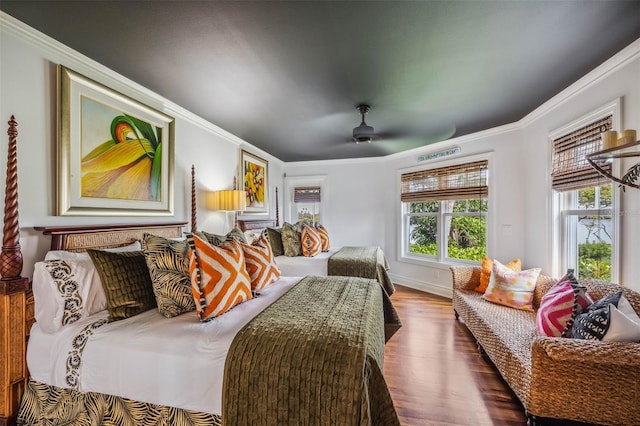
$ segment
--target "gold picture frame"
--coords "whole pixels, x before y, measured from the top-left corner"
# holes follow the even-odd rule
[[[113,216],[172,216],[174,207],[174,119],[163,113],[65,67],[58,65],[58,103],[57,184],[56,215]]]
[[[268,161],[246,151],[241,150],[240,175],[240,182],[245,193],[246,199],[246,208],[242,214],[269,214],[269,197],[268,174]]]

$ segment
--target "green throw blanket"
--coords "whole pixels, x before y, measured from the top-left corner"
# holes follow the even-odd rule
[[[234,339],[228,354],[225,368],[222,416],[226,425],[328,425],[400,425],[382,372],[385,337],[384,303],[391,303],[376,281],[357,277],[321,277],[309,276],[304,279],[245,326]],[[394,331],[400,326],[397,316],[392,318]]]
[[[378,247],[353,247],[347,246],[342,248],[330,257],[328,263],[328,275],[333,276],[350,276],[376,279],[385,290],[390,297],[395,291],[392,282],[387,272],[389,268],[386,258],[382,250]]]

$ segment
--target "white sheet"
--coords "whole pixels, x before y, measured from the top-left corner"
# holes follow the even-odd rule
[[[235,307],[227,313],[207,323],[200,323],[194,313],[188,313],[172,318],[164,318],[154,309],[125,320],[105,324],[96,329],[89,338],[82,354],[78,390],[85,392],[90,391],[114,395],[140,401],[221,415],[221,403],[223,372],[226,354],[235,335],[248,321],[284,294],[299,281],[301,277],[285,277],[263,290],[260,296]],[[32,329],[27,351],[27,362],[32,378],[39,382],[64,388],[73,387],[66,383],[68,354],[73,350],[72,341],[86,326],[109,315],[104,311],[61,328],[57,333],[46,333],[36,323]]]
[[[282,255],[275,258],[277,265],[281,272],[281,276],[305,276],[309,275],[324,276],[328,276],[328,259],[340,249],[338,248],[332,248],[327,252],[323,252],[313,257],[300,256],[292,257]]]

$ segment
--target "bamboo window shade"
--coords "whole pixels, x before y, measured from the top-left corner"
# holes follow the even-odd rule
[[[604,178],[587,162],[587,155],[594,153],[603,149],[601,133],[612,129],[612,115],[609,115],[554,140],[553,141],[552,189],[559,191],[567,191],[600,185]],[[607,163],[602,167],[611,174],[611,163]]]
[[[486,198],[488,194],[488,160],[478,161],[446,167],[424,170],[401,174],[401,202],[416,202],[459,199],[471,199]]]
[[[304,203],[321,202],[321,187],[313,187],[298,187],[294,188],[294,203]]]

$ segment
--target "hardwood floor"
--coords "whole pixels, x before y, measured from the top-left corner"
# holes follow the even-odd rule
[[[450,299],[444,298],[397,285],[396,291],[391,298],[404,325],[386,344],[384,372],[402,426],[457,425],[479,425],[521,426],[527,423],[521,404],[488,359],[478,352],[475,340],[463,323],[455,319]],[[567,425],[567,422],[554,423],[554,425]]]

